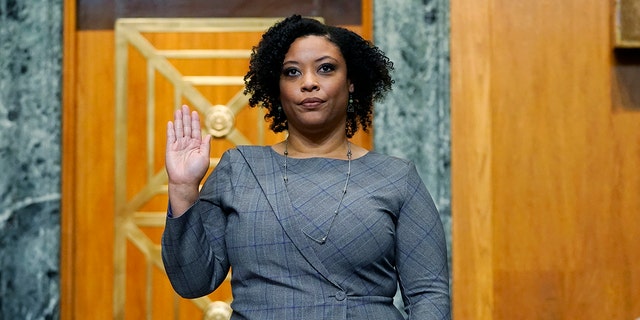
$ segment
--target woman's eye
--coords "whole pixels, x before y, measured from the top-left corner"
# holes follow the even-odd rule
[[[331,72],[331,71],[335,70],[335,66],[331,64],[323,64],[319,67],[319,71],[323,73]]]
[[[288,68],[283,70],[283,75],[286,76],[292,77],[293,76],[299,75],[300,73],[297,69],[293,68]]]

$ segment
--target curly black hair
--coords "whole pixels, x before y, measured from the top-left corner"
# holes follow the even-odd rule
[[[249,69],[244,78],[245,86],[244,94],[252,94],[248,102],[251,107],[261,106],[267,109],[265,119],[271,122],[270,127],[273,132],[281,132],[288,129],[288,125],[285,114],[280,109],[280,97],[279,82],[284,58],[292,43],[298,38],[311,35],[324,36],[339,48],[346,62],[347,68],[347,76],[353,84],[355,89],[352,95],[354,112],[347,112],[346,136],[350,138],[358,131],[358,123],[365,132],[371,126],[373,110],[373,102],[381,100],[391,88],[394,82],[390,74],[393,70],[393,64],[380,49],[350,30],[339,27],[326,25],[314,19],[301,17],[300,15],[292,15],[274,25],[264,33],[260,42],[252,51]]]

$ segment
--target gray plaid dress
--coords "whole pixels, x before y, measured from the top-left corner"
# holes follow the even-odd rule
[[[283,157],[268,147],[245,146],[227,151],[202,188],[199,200],[181,217],[167,219],[162,241],[162,255],[167,274],[175,290],[184,297],[193,298],[209,294],[224,280],[230,268],[232,272],[233,310],[232,319],[373,319],[386,320],[403,318],[392,302],[399,283],[409,319],[450,319],[450,309],[446,247],[442,225],[432,200],[412,162],[371,152],[351,162],[351,176],[346,195],[330,231],[329,227],[344,186],[348,164],[347,160],[320,158],[288,159],[288,186],[283,181]],[[317,241],[328,234],[326,242]]]

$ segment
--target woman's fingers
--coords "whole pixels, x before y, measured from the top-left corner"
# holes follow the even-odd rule
[[[167,127],[167,145],[169,145],[175,142],[176,140],[176,136],[173,122],[169,121],[168,120]]]
[[[192,137],[192,128],[191,130],[192,122],[190,114],[192,114],[191,113],[188,106],[184,105],[182,107],[182,116],[183,132],[183,136],[188,137]]]
[[[174,112],[174,130],[176,138],[177,139],[184,137],[183,125],[183,121],[182,110],[179,109]]]
[[[167,127],[167,142],[174,142],[182,138],[202,140],[202,134],[201,132],[199,115],[197,111],[191,111],[188,106],[184,105],[174,113],[174,122],[169,121]]]
[[[192,111],[191,122],[191,137],[192,137],[199,140],[201,139],[201,133],[199,115],[196,111]]]

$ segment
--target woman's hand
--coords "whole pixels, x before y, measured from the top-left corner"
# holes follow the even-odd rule
[[[183,105],[181,109],[175,111],[173,122],[169,121],[167,125],[167,139],[165,159],[165,165],[169,180],[169,198],[175,218],[180,215],[197,200],[200,181],[203,179],[209,167],[210,157],[210,134],[202,137],[199,116],[196,111],[190,111],[189,106]]]

